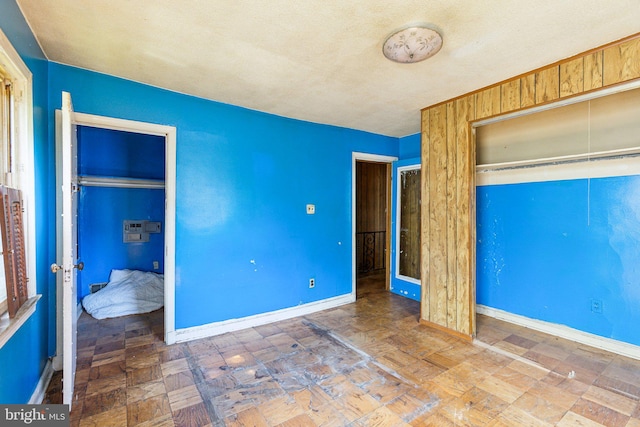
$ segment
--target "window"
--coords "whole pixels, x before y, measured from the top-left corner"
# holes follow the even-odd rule
[[[13,104],[12,95],[12,83],[9,75],[4,69],[0,68],[0,168],[0,185],[5,186],[10,186],[11,182],[7,182],[11,176],[11,162],[12,158],[11,151],[13,134],[12,129]],[[0,256],[0,315],[4,314],[7,310],[7,294],[4,264],[4,260]],[[4,247],[0,238],[0,250],[4,255]]]
[[[5,209],[7,223],[14,222],[12,235],[11,254],[4,246],[3,252],[7,251],[11,258],[11,265],[5,263],[5,257],[0,257],[0,348],[35,310],[35,303],[39,297],[35,292],[35,242],[34,171],[33,148],[31,73],[1,30],[0,31],[0,187],[0,193],[4,199],[12,198],[9,209]],[[14,276],[21,276],[20,283],[11,288],[20,294],[17,302],[23,306],[14,318],[9,319],[7,304],[7,289],[5,275],[6,270]],[[13,255],[20,251],[20,260]]]

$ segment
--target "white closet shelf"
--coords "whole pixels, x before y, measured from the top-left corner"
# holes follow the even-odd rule
[[[106,187],[125,188],[157,189],[165,189],[165,181],[161,180],[137,178],[109,177],[92,176],[78,176],[78,184],[81,186]]]

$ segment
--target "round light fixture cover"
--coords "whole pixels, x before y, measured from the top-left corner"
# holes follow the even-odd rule
[[[422,61],[434,55],[441,49],[443,41],[441,35],[436,31],[429,28],[417,26],[413,26],[397,31],[386,39],[383,46],[383,54],[390,60],[401,63],[412,63]]]

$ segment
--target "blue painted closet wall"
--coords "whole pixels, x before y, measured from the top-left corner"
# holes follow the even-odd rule
[[[0,2],[0,27],[32,73],[33,85],[33,118],[36,204],[36,277],[28,278],[36,283],[36,292],[42,295],[34,314],[0,350],[0,403],[26,403],[33,393],[49,356],[55,351],[55,276],[51,274],[48,267],[56,258],[51,258],[52,248],[55,254],[55,228],[51,228],[55,210],[54,148],[48,135],[48,100],[47,95],[48,63],[14,0],[8,0]]]
[[[50,67],[50,108],[59,108],[61,90],[72,93],[75,110],[81,112],[177,126],[176,305],[176,328],[184,328],[262,313],[351,293],[351,181],[352,151],[390,155],[398,155],[398,139],[352,130],[288,119],[180,94],[80,69],[52,63]],[[307,203],[316,204],[316,215],[306,215]],[[308,289],[308,280],[313,277],[316,281],[315,289]]]
[[[487,186],[477,187],[477,303],[531,318],[564,325],[583,331],[640,346],[640,275],[640,176],[630,176]],[[591,310],[593,300],[602,301],[602,313],[596,313]]]
[[[78,295],[79,299],[90,293],[89,285],[93,283],[106,282],[112,269],[134,269],[164,273],[164,189],[141,189],[83,186],[80,191],[78,232],[79,258],[85,265],[84,270],[78,272]],[[165,157],[164,137],[147,135],[83,126],[78,126],[78,175],[126,178],[164,179]],[[163,233],[149,234],[149,242],[123,243],[123,220],[140,220],[161,221]],[[158,261],[159,269],[153,270],[153,261]]]
[[[85,265],[84,270],[78,273],[78,298],[80,299],[90,293],[89,285],[93,283],[107,282],[112,269],[132,269],[164,273],[164,233],[150,234],[148,242],[123,243],[123,220],[140,220],[161,221],[164,230],[164,189],[139,189],[96,187],[81,187],[79,202],[79,258]],[[153,261],[159,261],[159,270],[153,270]]]
[[[165,156],[164,137],[154,135],[150,135],[84,126],[78,126],[78,174],[82,176],[93,176],[150,179],[163,180],[165,171]]]

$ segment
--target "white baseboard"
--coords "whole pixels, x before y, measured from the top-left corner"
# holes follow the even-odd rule
[[[355,301],[355,295],[351,293],[345,295],[270,312],[237,319],[232,319],[189,328],[179,329],[168,334],[168,342],[183,342],[217,335],[271,323],[309,314],[351,303]]]
[[[48,360],[45,366],[41,375],[38,383],[28,403],[31,404],[41,404],[44,399],[46,392],[48,386],[50,382],[53,375],[54,371],[51,361],[52,360]]]
[[[631,358],[640,360],[640,347],[635,345],[585,332],[562,325],[534,319],[493,308],[477,304],[476,309],[477,313],[522,326],[545,333],[566,339]]]
[[[77,319],[79,319],[83,311],[83,307],[81,302],[78,302],[77,306],[77,310],[76,315],[77,315]]]

